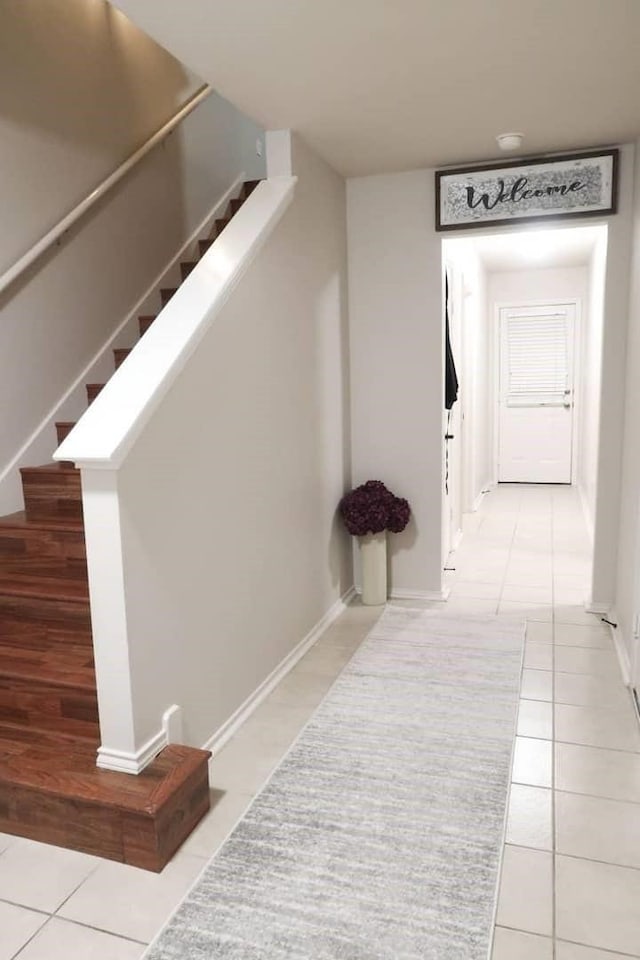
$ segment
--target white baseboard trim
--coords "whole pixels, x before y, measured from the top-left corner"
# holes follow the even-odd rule
[[[620,628],[615,628],[608,624],[620,668],[622,678],[625,685],[630,688],[631,686],[631,664],[629,655],[622,632]],[[609,607],[606,611],[608,618],[613,622],[619,622],[615,611]]]
[[[631,663],[628,651],[620,628],[613,627],[611,623],[617,623],[618,619],[617,614],[610,604],[588,600],[585,604],[585,612],[606,618],[612,622],[607,624],[614,645],[623,681],[626,686],[631,687]]]
[[[183,729],[182,710],[180,706],[174,704],[164,712],[162,722],[163,730],[168,744],[181,744],[184,742],[183,737]]]
[[[135,775],[141,773],[148,764],[152,762],[155,758],[168,744],[166,729],[162,728],[137,751],[133,753],[102,747],[98,748],[97,766],[103,769]]]
[[[86,408],[85,385],[89,382],[99,382],[102,378],[99,368],[105,357],[112,364],[111,350],[118,346],[120,338],[125,335],[129,326],[134,330],[139,315],[147,312],[146,306],[162,286],[167,285],[167,279],[173,271],[178,270],[180,261],[190,256],[198,241],[217,217],[223,212],[230,200],[236,196],[246,177],[243,171],[215,204],[184,243],[178,252],[155,278],[127,316],[121,321],[107,340],[97,351],[72,384],[41,421],[12,459],[0,472],[0,514],[21,509],[21,487],[17,468],[50,460],[55,438],[55,420],[78,419]]]
[[[445,586],[438,591],[427,591],[397,588],[392,590],[390,594],[390,599],[412,600],[416,600],[434,602],[443,602],[447,600],[450,594],[450,587]]]
[[[474,513],[478,511],[481,505],[484,498],[489,491],[490,484],[488,484],[485,489],[482,489],[478,494],[472,503],[470,512]]]
[[[622,636],[619,630],[609,626],[610,631],[612,636],[619,663],[623,681],[627,686],[631,687],[631,665],[628,652]]]
[[[608,616],[610,612],[610,604],[597,602],[590,599],[586,601],[584,606],[585,612],[597,615],[603,615]]]
[[[454,536],[452,541],[451,550],[452,553],[458,550],[463,539],[464,534],[462,529],[459,529]]]
[[[310,631],[265,679],[241,705],[208,739],[203,745],[203,749],[211,751],[215,755],[238,730],[269,694],[321,637],[332,624],[345,610],[355,595],[355,588],[351,586],[340,599],[336,601]]]

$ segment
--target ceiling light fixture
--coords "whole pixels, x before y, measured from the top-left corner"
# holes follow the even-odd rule
[[[504,151],[510,151],[518,149],[522,144],[524,138],[524,134],[517,132],[508,132],[496,136],[497,143],[500,149]]]

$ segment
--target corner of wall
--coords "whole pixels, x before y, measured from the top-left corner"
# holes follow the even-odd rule
[[[269,179],[276,177],[293,177],[292,140],[291,129],[273,131],[267,131],[265,136],[266,146],[267,175]]]

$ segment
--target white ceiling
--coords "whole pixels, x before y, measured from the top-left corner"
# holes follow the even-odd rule
[[[232,0],[181,0],[180,4],[150,0],[114,0],[117,6],[236,105],[269,129],[294,127],[341,173],[355,175],[495,158],[495,134],[518,129],[526,134],[522,152],[527,154],[629,141],[640,135],[640,0]]]
[[[538,268],[588,266],[596,243],[606,230],[606,226],[558,228],[551,229],[534,227],[527,230],[455,240],[447,239],[446,244],[460,244],[477,255],[488,272],[519,270]]]

